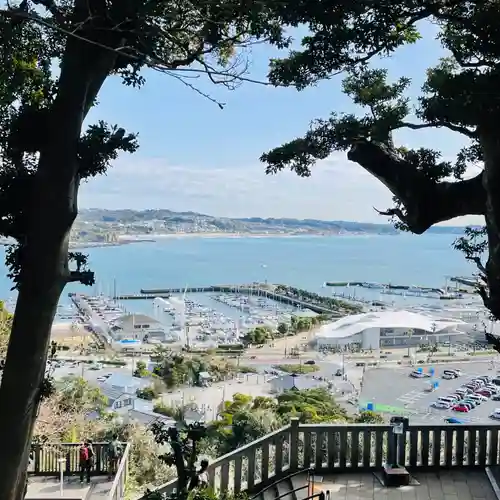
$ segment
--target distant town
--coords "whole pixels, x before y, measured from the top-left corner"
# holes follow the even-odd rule
[[[379,224],[334,220],[330,221],[311,219],[275,218],[238,218],[218,217],[192,212],[177,212],[165,209],[151,210],[133,210],[127,209],[115,210],[99,209],[81,209],[72,231],[71,241],[72,246],[101,246],[116,245],[140,241],[154,241],[162,237],[198,235],[211,236],[225,235],[232,236],[316,236],[377,234],[382,235],[396,235],[400,232],[390,224]],[[459,235],[463,233],[463,227],[440,226],[429,229],[429,233],[455,234]],[[8,240],[1,240],[0,244],[8,244]]]

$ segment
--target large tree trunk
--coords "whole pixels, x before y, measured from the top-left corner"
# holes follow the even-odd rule
[[[31,218],[26,240],[22,248],[19,292],[3,377],[0,389],[0,408],[9,408],[0,412],[0,440],[2,447],[0,458],[0,499],[5,500],[21,500],[23,496],[27,459],[40,398],[40,388],[44,377],[52,324],[60,297],[68,278],[68,240],[71,227],[76,215],[76,146],[84,116],[76,111],[70,119],[71,112],[64,120],[55,105],[52,116],[51,141],[41,154],[31,202]]]
[[[116,55],[110,51],[101,51],[76,39],[69,38],[61,66],[58,95],[50,112],[48,142],[40,155],[33,193],[30,202],[30,223],[24,243],[19,293],[0,391],[0,500],[22,500],[28,455],[39,402],[40,386],[44,376],[52,324],[59,299],[69,276],[67,257],[69,233],[77,213],[78,172],[77,149],[83,121],[107,76],[112,69]],[[87,16],[87,0],[81,0],[83,12]]]
[[[497,131],[487,132],[483,131],[480,135],[480,142],[482,147],[484,159],[484,173],[483,184],[486,195],[486,216],[485,214],[488,242],[488,259],[485,268],[485,273],[487,284],[487,289],[482,290],[482,298],[488,308],[496,319],[500,319],[500,138]]]
[[[33,246],[40,253],[29,265],[42,270],[28,273],[17,301],[14,320],[5,369],[0,390],[0,407],[9,410],[0,412],[0,437],[3,451],[0,455],[0,499],[17,500],[22,498],[30,442],[39,402],[39,388],[44,376],[51,327],[63,285],[55,265],[61,254],[62,245],[52,242],[51,248],[46,250],[40,245]]]

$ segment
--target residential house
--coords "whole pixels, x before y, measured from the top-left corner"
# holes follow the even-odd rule
[[[108,411],[110,411],[122,413],[123,411],[127,411],[134,406],[134,400],[137,398],[135,394],[124,392],[122,390],[114,388],[105,384],[102,385],[100,389],[102,393],[107,399],[107,407]]]

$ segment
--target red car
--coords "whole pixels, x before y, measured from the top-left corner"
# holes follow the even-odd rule
[[[493,395],[493,392],[486,389],[481,390],[475,391],[476,394],[482,395],[489,398]]]
[[[466,413],[470,411],[470,408],[467,406],[458,404],[458,405],[453,406],[452,410],[459,412],[464,412]]]

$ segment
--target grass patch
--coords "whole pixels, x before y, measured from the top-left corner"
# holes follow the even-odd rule
[[[239,373],[248,374],[254,374],[258,373],[258,370],[256,368],[249,366],[238,366],[240,367],[236,367],[236,369]]]
[[[288,373],[305,374],[313,373],[318,371],[321,369],[317,365],[295,364],[283,364],[279,365],[274,365],[275,369]]]

